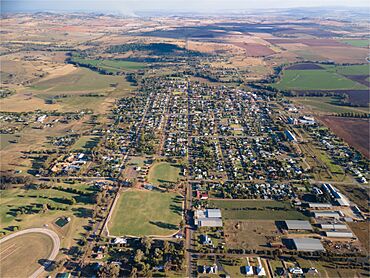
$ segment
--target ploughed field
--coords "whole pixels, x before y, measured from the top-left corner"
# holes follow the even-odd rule
[[[369,119],[352,118],[348,118],[327,116],[319,117],[319,119],[335,133],[349,144],[359,151],[364,155],[369,158],[369,153],[370,149],[369,144]]]

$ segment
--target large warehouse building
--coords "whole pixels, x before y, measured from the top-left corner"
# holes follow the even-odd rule
[[[296,249],[299,251],[307,251],[311,252],[318,251],[325,251],[325,249],[321,243],[320,240],[311,238],[294,238],[293,241],[295,249]]]

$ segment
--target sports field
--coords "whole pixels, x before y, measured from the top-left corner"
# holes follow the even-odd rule
[[[136,190],[129,190],[121,194],[111,219],[108,225],[110,234],[116,236],[128,235],[135,236],[143,236],[150,235],[167,236],[176,232],[179,228],[179,224],[182,218],[182,197],[174,193],[164,193],[156,191]]]
[[[48,258],[53,248],[53,241],[49,236],[39,233],[31,233],[29,234],[24,234],[8,240],[0,245],[0,255],[1,259],[0,261],[1,277],[28,277],[34,273],[41,265],[40,260]]]
[[[180,177],[179,175],[180,173],[180,167],[176,165],[165,162],[158,162],[160,163],[156,163],[150,168],[148,176],[148,182],[155,185],[161,185],[162,183],[169,182],[177,182]]]
[[[367,89],[366,86],[353,81],[335,72],[335,68],[330,68],[326,70],[325,69],[311,70],[284,70],[280,80],[276,83],[272,85],[277,89],[286,90],[344,90]],[[354,72],[362,70],[362,68],[358,69],[354,69],[340,68],[339,71],[343,74],[349,72]]]

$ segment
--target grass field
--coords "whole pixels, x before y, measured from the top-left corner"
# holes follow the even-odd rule
[[[88,151],[93,148],[97,145],[99,141],[99,137],[93,136],[82,136],[72,145],[71,149],[77,151]]]
[[[347,66],[339,65],[319,65],[324,68],[328,71],[333,73],[337,73],[343,75],[369,75],[370,73],[370,65],[368,64],[364,64],[360,65],[345,65]]]
[[[4,149],[5,148],[17,139],[17,136],[14,134],[0,134],[0,150]]]
[[[158,162],[160,163],[156,163],[150,168],[148,176],[148,182],[155,185],[161,185],[161,183],[168,182],[177,182],[180,177],[179,175],[180,173],[180,168],[176,165],[165,162]]]
[[[124,235],[140,236],[151,235],[167,236],[176,232],[179,228],[179,224],[182,217],[182,197],[173,193],[164,193],[156,191],[137,191],[131,190],[122,193],[115,208],[111,221],[109,223],[109,230],[111,235],[119,236]]]
[[[213,207],[222,209],[222,217],[227,220],[246,220],[250,219],[269,220],[301,220],[309,218],[292,208],[290,204],[286,202],[281,202],[269,200],[212,200],[208,203]]]
[[[145,64],[143,63],[127,61],[117,60],[103,60],[85,59],[77,57],[73,57],[73,61],[79,64],[83,64],[90,65],[94,67],[100,68],[107,71],[107,72],[114,73],[125,71],[131,71],[145,68]]]
[[[339,40],[342,42],[349,45],[357,47],[368,47],[370,44],[370,40],[366,39],[341,39],[343,40]]]
[[[61,216],[80,217],[84,218],[83,212],[92,208],[92,204],[89,203],[88,197],[55,189],[44,189],[36,190],[32,189],[28,190],[19,187],[5,190],[2,190],[0,194],[0,227],[3,231],[7,231],[7,228],[11,226],[18,226],[22,229],[40,226],[44,224],[49,223]],[[64,187],[74,187],[87,193],[92,191],[87,186],[78,184],[74,185],[58,184]],[[67,209],[66,211],[62,210],[48,210],[45,212],[40,212],[43,204],[49,204],[58,207]],[[72,205],[66,204],[64,198],[73,198],[76,200],[76,204]],[[30,213],[18,214],[17,216],[16,211],[23,208]],[[82,226],[82,221],[79,222]]]
[[[100,74],[88,69],[84,68],[79,68],[74,71],[68,74],[57,77],[39,81],[39,82],[33,84],[30,88],[38,91],[57,92],[97,91],[105,90],[111,88],[111,84],[128,85],[123,76],[116,76],[104,75]]]
[[[271,85],[275,87],[275,88],[283,90],[320,90],[359,89],[359,90],[368,88],[364,85],[360,84],[349,79],[336,73],[334,68],[330,68],[326,70],[284,70],[280,80],[276,83]],[[347,72],[352,72],[359,71],[359,69],[350,69],[342,68],[338,70],[342,73]]]
[[[28,277],[41,266],[38,260],[47,258],[51,252],[53,247],[52,239],[46,235],[38,233],[30,233],[13,238],[8,240],[0,246],[0,251],[1,259],[0,261],[1,277]]]
[[[294,98],[290,99],[295,102],[303,105],[311,110],[315,112],[324,113],[344,113],[348,112],[359,113],[368,113],[368,108],[366,107],[356,107],[344,106],[336,105],[335,103],[335,99],[331,97],[298,97]]]

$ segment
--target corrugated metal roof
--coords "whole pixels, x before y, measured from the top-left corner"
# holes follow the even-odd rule
[[[320,240],[311,238],[295,238],[293,239],[292,239],[297,250],[302,251],[325,251],[325,249],[321,243]]]
[[[308,221],[298,220],[286,220],[285,223],[288,229],[299,230],[312,230],[312,226],[311,225]]]

